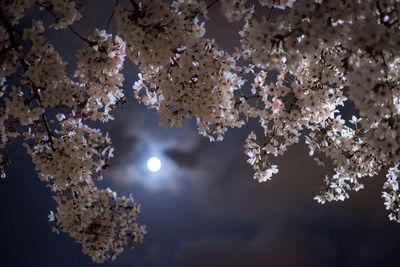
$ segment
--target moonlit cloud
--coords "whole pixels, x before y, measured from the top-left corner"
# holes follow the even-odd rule
[[[173,192],[178,192],[184,183],[180,182],[187,178],[192,171],[180,166],[180,163],[170,156],[171,151],[177,151],[184,153],[192,154],[194,149],[202,139],[191,125],[187,125],[180,129],[160,129],[157,123],[157,116],[149,125],[149,117],[147,109],[142,115],[137,117],[134,124],[129,123],[130,117],[122,117],[118,122],[115,128],[111,128],[111,134],[115,147],[116,158],[112,161],[116,168],[112,168],[107,172],[109,177],[117,184],[128,185],[138,183],[142,185],[151,192],[156,192],[162,190],[167,190]],[[162,164],[162,168],[157,172],[151,172],[147,167],[147,160],[151,157],[155,157],[159,158]],[[125,125],[125,127],[119,127],[119,125]]]

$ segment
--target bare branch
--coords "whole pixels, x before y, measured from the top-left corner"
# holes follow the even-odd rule
[[[207,6],[206,8],[209,9],[210,8],[220,0],[215,0],[208,5]]]
[[[118,6],[119,0],[116,0],[115,3],[115,4],[113,8],[112,13],[111,13],[107,23],[106,30],[107,33],[109,31],[109,27],[111,23],[111,21],[115,12],[116,7]]]

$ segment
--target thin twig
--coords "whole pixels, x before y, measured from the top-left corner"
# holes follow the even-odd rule
[[[77,36],[82,40],[89,44],[91,46],[95,45],[95,42],[93,42],[89,40],[82,35],[77,32],[71,25],[66,26]],[[38,5],[44,8],[54,17],[56,21],[58,21],[60,20],[57,15],[53,12],[52,8],[43,4],[39,3],[41,2],[36,2]]]
[[[136,13],[139,13],[140,11],[139,5],[134,1],[136,0],[130,0],[131,3]]]
[[[115,4],[113,8],[112,13],[111,13],[107,23],[106,30],[106,32],[108,32],[110,24],[111,24],[111,21],[115,12],[116,7],[118,6],[119,0],[116,0]]]
[[[212,7],[213,5],[219,1],[220,0],[214,0],[213,2],[208,5],[207,6],[206,8],[208,9]]]
[[[274,9],[274,7],[271,7],[268,14],[267,19],[267,21],[269,21],[271,17],[272,13]]]
[[[254,95],[248,96],[240,96],[240,98],[244,98],[246,100],[254,98],[258,98],[262,97],[258,94]],[[236,106],[242,103],[242,101],[238,100],[240,101],[235,102],[234,106],[235,105]]]
[[[48,121],[46,115],[46,114],[44,111],[42,114],[42,121],[45,127],[47,134],[49,138],[49,142],[50,142],[52,148],[53,148],[54,142],[53,138],[54,134],[51,130],[49,126]]]

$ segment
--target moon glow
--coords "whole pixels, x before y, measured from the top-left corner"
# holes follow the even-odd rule
[[[148,159],[147,164],[147,168],[148,166],[149,171],[154,172],[158,172],[160,170],[161,166],[161,162],[159,158],[155,157],[152,157]]]

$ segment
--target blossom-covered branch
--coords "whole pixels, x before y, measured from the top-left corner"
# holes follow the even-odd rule
[[[126,55],[140,70],[138,80],[133,84],[134,96],[140,102],[158,111],[162,127],[180,127],[185,121],[196,119],[198,133],[212,140],[222,141],[230,128],[243,127],[249,119],[257,119],[263,132],[257,136],[252,128],[244,146],[246,155],[254,170],[254,178],[260,182],[269,181],[278,171],[278,166],[272,163],[272,157],[282,156],[290,145],[304,141],[318,165],[325,166],[324,162],[331,160],[334,174],[325,176],[323,190],[314,198],[321,203],[347,199],[351,192],[363,189],[362,178],[373,176],[388,167],[387,181],[382,195],[391,220],[399,222],[400,198],[398,185],[400,150],[400,6],[397,0],[334,1],[326,0],[259,0],[255,6],[246,0],[226,0],[214,1],[176,0],[170,4],[159,0],[132,0],[125,4],[117,0],[107,17],[106,30],[93,29],[93,35],[83,36],[71,25],[82,17],[79,6],[74,0],[11,0],[2,4],[0,16],[0,54],[2,59],[0,73],[0,150],[20,134],[24,137],[24,146],[31,157],[39,176],[54,192],[59,209],[48,216],[56,225],[55,231],[67,232],[82,245],[83,251],[96,262],[102,262],[121,253],[124,245],[133,245],[142,241],[146,229],[135,222],[141,206],[130,197],[119,197],[111,189],[99,190],[94,183],[102,179],[102,170],[108,167],[113,150],[109,136],[88,126],[89,121],[106,122],[113,119],[112,111],[126,101],[122,87],[124,79],[122,71]],[[226,20],[243,22],[239,46],[232,55],[223,50],[216,41],[205,37],[208,9],[218,5]],[[61,56],[43,35],[47,27],[70,30],[83,41],[83,47],[76,52],[77,66],[73,73],[67,73]],[[38,8],[47,10],[56,20],[47,26],[42,21],[22,22],[26,10]],[[0,177],[5,178],[7,160],[0,154]],[[108,33],[112,17],[116,22],[119,36]]]

